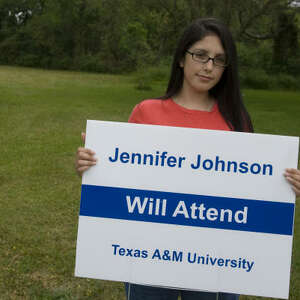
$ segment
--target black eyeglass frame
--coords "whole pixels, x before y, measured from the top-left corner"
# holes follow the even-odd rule
[[[209,60],[212,60],[214,66],[225,68],[228,66],[228,63],[222,64],[215,63],[215,59],[219,57],[210,57],[209,55],[205,54],[203,54],[204,57],[204,55],[208,58],[204,61],[198,60],[194,58],[194,55],[199,53],[191,52],[188,50],[185,51],[191,55],[193,60],[197,62],[203,63],[204,64],[208,63]]]

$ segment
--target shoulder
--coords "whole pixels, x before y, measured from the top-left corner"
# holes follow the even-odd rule
[[[134,123],[146,123],[150,122],[151,116],[158,113],[162,110],[162,101],[164,101],[165,100],[157,99],[148,99],[142,101],[134,107],[134,108],[129,118],[129,122]]]
[[[142,101],[135,107],[137,107],[141,110],[146,111],[159,108],[161,105],[163,100],[159,99],[147,99]]]

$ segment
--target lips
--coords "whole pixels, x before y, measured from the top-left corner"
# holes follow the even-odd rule
[[[205,81],[209,81],[213,79],[213,77],[206,76],[201,74],[196,74],[199,78]]]
[[[211,77],[199,74],[196,74],[199,78],[201,81],[207,82],[212,80],[214,78],[212,77]]]

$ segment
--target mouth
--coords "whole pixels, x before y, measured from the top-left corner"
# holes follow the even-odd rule
[[[199,74],[196,74],[196,76],[197,76],[201,79],[205,81],[209,81],[213,79],[213,77],[203,75]]]

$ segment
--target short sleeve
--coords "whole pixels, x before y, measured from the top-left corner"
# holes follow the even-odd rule
[[[162,108],[161,102],[156,99],[147,99],[142,101],[134,107],[128,121],[129,123],[148,124],[158,124],[161,122],[156,122],[157,118],[161,120],[165,119],[164,118],[161,114]]]
[[[137,104],[133,109],[129,117],[128,122],[131,123],[138,123],[142,124],[143,123],[142,114],[142,113],[140,109],[140,104]]]

